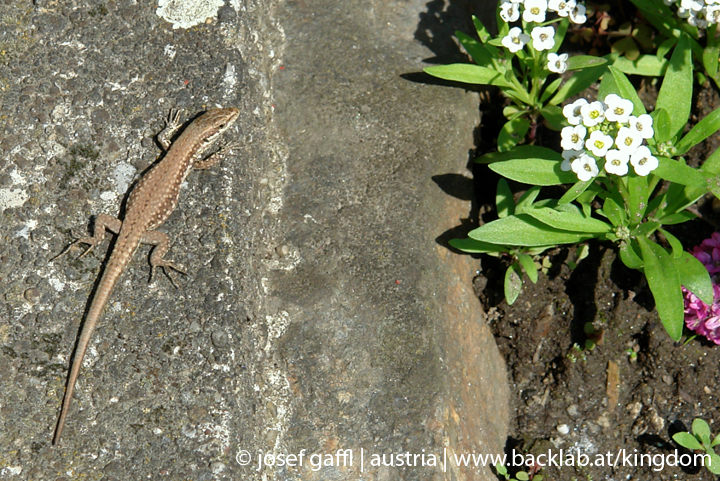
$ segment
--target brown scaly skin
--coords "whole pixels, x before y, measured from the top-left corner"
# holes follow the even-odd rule
[[[104,239],[106,228],[117,235],[117,241],[104,270],[79,336],[71,365],[61,411],[53,439],[53,445],[58,443],[63,430],[81,365],[93,331],[118,279],[129,263],[140,243],[155,245],[150,260],[153,272],[156,267],[170,268],[183,273],[182,268],[162,259],[169,247],[167,235],[156,230],[170,215],[178,204],[180,187],[191,170],[209,168],[220,160],[231,148],[222,149],[205,159],[202,158],[213,146],[224,132],[238,119],[239,111],[236,107],[208,111],[194,120],[171,145],[170,139],[180,127],[178,112],[171,112],[165,128],[157,137],[167,154],[140,179],[129,195],[123,221],[107,215],[98,215],[95,221],[93,237],[81,238],[71,244],[65,252],[79,243],[91,245],[83,256]]]

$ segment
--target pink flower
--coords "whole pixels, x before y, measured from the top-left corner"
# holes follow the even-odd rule
[[[685,300],[685,323],[688,328],[698,334],[706,337],[716,344],[720,345],[720,285],[713,283],[714,301],[712,305],[707,305],[691,292],[683,287],[683,291]]]
[[[712,305],[707,305],[691,292],[682,287],[685,304],[684,315],[685,324],[688,328],[698,334],[706,337],[716,344],[720,345],[720,284],[716,284],[713,278],[713,287],[714,299]],[[691,252],[706,268],[711,276],[715,277],[720,271],[720,233],[713,233],[711,238],[705,240]]]
[[[704,264],[706,268],[711,275],[720,273],[720,233],[717,232],[712,234],[711,238],[703,240],[701,244],[693,249],[691,253]]]

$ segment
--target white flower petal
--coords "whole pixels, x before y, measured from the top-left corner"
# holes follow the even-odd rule
[[[603,103],[599,101],[594,101],[594,102],[584,105],[581,108],[582,123],[587,126],[590,127],[594,126],[602,122],[605,118],[605,107]]]
[[[619,130],[615,140],[615,144],[620,150],[631,154],[635,152],[642,142],[642,138],[636,130],[622,126]]]
[[[657,168],[659,164],[657,158],[652,155],[648,147],[643,145],[638,148],[630,157],[630,162],[633,166],[636,173],[641,176],[645,176]]]
[[[613,140],[612,137],[598,130],[593,132],[592,132],[585,142],[585,148],[593,153],[596,157],[604,157],[613,144]]]
[[[629,155],[616,149],[612,149],[607,152],[606,156],[605,171],[612,174],[622,176],[627,174],[628,170]]]
[[[535,50],[540,51],[552,49],[555,44],[555,38],[554,40],[555,31],[552,26],[547,26],[545,27],[536,27],[531,31],[531,35],[533,42],[532,46]]]
[[[586,99],[580,98],[574,102],[563,107],[563,114],[568,121],[572,125],[576,125],[580,124],[582,120],[581,111],[581,107],[590,103]]]

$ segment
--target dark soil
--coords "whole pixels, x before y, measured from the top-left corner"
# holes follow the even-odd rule
[[[714,435],[720,433],[720,347],[699,338],[689,339],[689,330],[680,342],[673,342],[666,333],[656,313],[652,296],[643,275],[623,266],[612,243],[590,243],[590,254],[573,271],[567,263],[575,259],[575,248],[559,248],[547,254],[553,265],[534,285],[525,277],[524,291],[511,307],[503,300],[502,281],[506,263],[484,257],[482,275],[475,279],[476,292],[484,304],[499,347],[507,362],[515,414],[507,444],[508,455],[514,450],[534,455],[579,449],[597,464],[597,455],[605,458],[602,466],[544,468],[545,480],[662,480],[677,479],[708,480],[717,478],[702,467],[648,466],[647,457],[641,467],[639,454],[664,455],[690,453],[673,442],[672,434],[689,429],[695,417],[707,420]],[[678,226],[673,231],[688,249],[710,235],[716,222],[711,199],[706,199],[700,209],[708,220],[697,220]],[[712,89],[697,89],[695,122],[720,105],[719,97]],[[697,165],[719,146],[720,136],[716,134],[693,150],[687,160],[690,165]],[[494,187],[485,186],[479,191],[488,194],[479,200],[481,217],[492,216]],[[598,341],[593,350],[583,347],[589,338]]]

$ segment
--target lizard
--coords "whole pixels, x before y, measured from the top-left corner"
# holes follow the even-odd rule
[[[123,220],[104,214],[97,215],[93,227],[93,236],[79,238],[69,245],[60,255],[64,254],[79,243],[89,245],[81,257],[103,241],[107,229],[117,235],[116,243],[104,268],[82,326],[72,359],[61,409],[52,443],[57,446],[62,434],[84,355],[87,349],[92,333],[98,322],[115,285],[141,243],[154,245],[150,258],[151,269],[150,280],[156,267],[162,267],[175,286],[168,268],[185,274],[184,268],[164,259],[170,243],[166,234],[156,230],[170,215],[177,206],[181,186],[192,169],[202,170],[213,166],[231,150],[235,148],[235,144],[226,144],[218,151],[206,157],[223,133],[234,124],[240,114],[238,108],[220,108],[207,111],[191,122],[173,142],[172,139],[182,125],[179,121],[179,110],[170,111],[165,127],[157,136],[158,141],[165,153],[164,157],[147,171],[138,181],[128,196]]]

